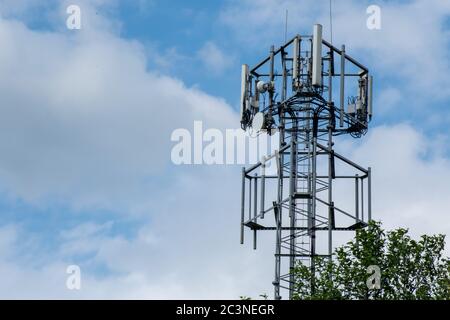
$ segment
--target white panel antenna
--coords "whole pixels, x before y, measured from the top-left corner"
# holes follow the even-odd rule
[[[298,83],[299,71],[299,39],[297,36],[294,40],[293,45],[293,68],[292,75],[294,88],[296,88]]]
[[[248,70],[249,68],[247,64],[243,64],[242,66],[241,83],[241,111],[240,109],[241,118],[242,120],[244,114],[247,109],[248,89]]]
[[[368,81],[368,112],[369,120],[372,116],[373,112],[373,76],[369,76]]]
[[[322,25],[315,23],[313,31],[313,36],[312,59],[312,86],[322,86]]]

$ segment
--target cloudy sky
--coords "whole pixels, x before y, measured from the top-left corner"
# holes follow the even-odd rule
[[[228,298],[272,292],[273,257],[271,239],[264,239],[262,249],[255,252],[248,246],[239,246],[240,166],[176,166],[171,161],[171,133],[178,128],[192,129],[194,121],[201,120],[206,128],[239,128],[240,64],[253,64],[266,54],[271,44],[280,45],[284,37],[284,11],[289,10],[288,36],[311,33],[313,23],[323,23],[325,38],[329,38],[329,0],[226,0],[222,1],[142,0],[0,0],[0,298]],[[340,150],[363,165],[373,167],[374,218],[382,220],[386,228],[408,227],[413,235],[441,233],[450,234],[448,211],[450,201],[450,0],[373,1],[333,0],[333,43],[346,44],[347,52],[369,67],[375,78],[375,117],[369,133],[361,140],[343,140]],[[70,265],[79,265],[82,273],[82,290],[68,290],[66,268]],[[368,30],[366,9],[371,3],[381,7],[381,30]],[[66,8],[73,3],[81,8],[81,30],[68,30]]]

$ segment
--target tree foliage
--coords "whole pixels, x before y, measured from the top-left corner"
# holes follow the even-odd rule
[[[334,259],[322,258],[315,259],[315,277],[312,279],[312,273],[309,267],[299,263],[293,271],[295,280],[295,290],[294,299],[381,299],[385,300],[450,299],[450,260],[443,256],[445,244],[445,235],[428,236],[424,235],[417,241],[410,238],[407,229],[398,229],[387,232],[382,229],[380,222],[371,222],[368,227],[357,231],[356,236],[353,240],[335,250]],[[368,266],[378,266],[381,273],[380,288],[370,288],[371,282],[367,283],[372,272],[368,273]]]

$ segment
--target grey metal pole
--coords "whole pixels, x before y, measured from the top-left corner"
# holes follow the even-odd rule
[[[372,200],[371,183],[371,167],[369,167],[368,170],[368,221],[370,222],[372,219]]]
[[[364,212],[365,214],[364,205],[364,179],[362,178],[360,179],[361,185],[361,198],[360,196],[361,200],[361,220],[364,221]]]
[[[359,176],[360,175],[356,174],[355,179],[355,212],[356,222],[359,222],[359,187]]]
[[[257,177],[256,179],[257,175],[255,172],[254,185],[254,206],[253,210],[254,214],[254,221],[256,224],[257,220]],[[255,251],[257,248],[257,231],[255,228],[253,231],[253,247]]]
[[[310,238],[311,242],[310,246],[311,250],[310,254],[311,256],[310,260],[311,266],[311,276],[312,274],[311,283],[311,288],[313,295],[315,291],[315,263],[314,259],[316,248],[315,220],[316,212],[316,194],[317,172],[317,134],[314,134],[313,139],[313,147],[312,170],[312,200],[311,223],[311,229]],[[316,124],[312,125],[315,126]]]
[[[281,249],[282,227],[282,210],[283,184],[283,180],[284,174],[283,170],[284,158],[284,152],[280,152],[275,160],[278,162],[280,169],[278,173],[278,183],[277,198],[277,202],[273,204],[276,215],[276,233],[275,268],[275,279],[273,283],[275,292],[274,297],[275,301],[281,299],[280,291],[281,271]],[[281,117],[280,121],[280,125],[279,144],[280,149],[285,146],[285,124],[284,117]]]
[[[241,222],[240,239],[240,243],[243,244],[244,244],[244,229],[245,209],[245,169],[243,166],[242,171],[242,181],[241,200]]]
[[[252,178],[250,175],[249,180],[249,200],[248,215],[248,219],[251,220],[252,218]]]
[[[273,80],[274,82],[274,46],[272,45],[270,49],[270,66],[269,75],[271,83]],[[273,90],[269,90],[269,104],[272,105],[273,103]]]
[[[345,85],[345,45],[342,45],[341,54],[341,60],[340,81],[340,127],[344,126],[344,103]]]
[[[273,202],[274,212],[276,223],[276,239],[275,262],[275,280],[273,281],[274,289],[274,300],[281,300],[280,292],[280,288],[281,258],[281,217],[280,206],[275,202]]]
[[[307,104],[308,109],[306,112],[307,119],[306,124],[306,145],[308,149],[308,163],[307,188],[308,194],[311,195],[307,200],[307,220],[308,236],[311,236],[311,229],[312,221],[311,216],[313,209],[313,204],[312,195],[313,193],[312,188],[313,174],[312,176],[313,168],[312,170],[313,164],[312,166],[313,151],[311,129],[311,116],[312,112],[309,109],[310,105]]]
[[[333,119],[330,118],[328,126],[328,201],[329,205],[328,210],[328,249],[329,259],[331,262],[332,254],[332,216],[331,208],[333,201],[333,195],[332,197],[333,189],[333,153],[332,155],[333,147],[333,143],[332,138],[333,128],[332,121],[334,121],[334,105],[332,103],[332,63],[333,55],[332,50],[330,50],[329,73],[329,101],[330,108],[333,108],[331,112]]]
[[[285,53],[283,49],[281,56],[282,62],[283,75],[282,84],[282,100],[283,102],[286,98],[287,94],[287,76],[286,59],[285,60],[286,51]]]
[[[290,174],[289,183],[290,181],[289,190],[289,205],[290,227],[290,257],[289,270],[290,274],[289,279],[289,299],[292,299],[294,291],[294,276],[293,272],[295,265],[295,221],[296,217],[295,208],[295,189],[297,176],[296,163],[296,157],[297,143],[295,137],[297,133],[294,133],[291,139],[290,168]]]
[[[261,219],[264,219],[265,209],[265,174],[266,162],[265,164],[266,159],[264,157],[262,160],[262,164],[261,168],[262,172],[261,177],[261,188],[260,207],[260,211]]]
[[[289,275],[289,299],[292,300],[294,288],[294,277],[293,272],[295,261],[295,245],[294,241],[295,235],[294,229],[295,223],[295,201],[294,197],[296,172],[295,167],[295,156],[296,144],[295,139],[292,138],[296,135],[295,131],[291,137],[291,144],[290,150],[291,154],[290,160],[291,164],[290,169],[290,180],[289,189],[290,200],[289,213],[291,230],[290,231],[290,246]],[[282,65],[283,71],[282,94],[282,98],[283,102],[286,98],[287,90],[287,74],[285,57],[285,53],[286,52],[282,51]],[[281,172],[284,176],[282,169]]]

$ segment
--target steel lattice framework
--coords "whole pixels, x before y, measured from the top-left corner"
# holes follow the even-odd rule
[[[291,300],[295,291],[294,275],[291,271],[298,262],[310,267],[313,275],[315,270],[315,257],[323,256],[332,258],[333,246],[333,233],[339,231],[353,231],[366,226],[371,217],[371,170],[362,167],[334,151],[334,136],[346,134],[359,138],[367,132],[372,113],[372,79],[367,68],[346,54],[344,45],[339,49],[322,39],[322,27],[315,24],[313,36],[296,36],[277,50],[272,46],[268,56],[251,69],[245,64],[242,70],[242,96],[241,125],[244,130],[251,128],[260,133],[279,134],[279,149],[250,168],[243,168],[242,178],[241,227],[241,243],[244,244],[244,230],[246,226],[253,232],[253,245],[256,250],[258,232],[275,231],[275,260],[274,299],[281,299],[281,290],[287,289]],[[333,196],[333,187],[341,180],[349,181],[352,185],[353,204],[351,210],[336,205]],[[271,160],[277,163],[277,174],[266,174],[266,166]],[[346,87],[356,92],[357,96],[346,96]],[[332,92],[334,82],[339,83],[337,93]],[[338,108],[334,102],[335,95],[340,99]],[[310,283],[314,289],[314,276]],[[326,243],[321,248],[318,241]],[[337,171],[346,172],[341,175]]]

